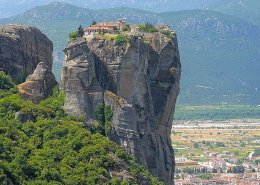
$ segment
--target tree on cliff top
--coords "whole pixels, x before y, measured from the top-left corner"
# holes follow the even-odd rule
[[[157,28],[152,24],[150,23],[147,23],[143,24],[139,24],[138,27],[139,31],[147,32],[152,33],[158,32]]]
[[[84,35],[84,30],[81,24],[78,29],[77,36],[78,37],[83,37]]]
[[[74,32],[69,33],[69,39],[70,41],[76,39],[78,37],[83,37],[84,35],[84,30],[82,26],[83,25],[80,25],[77,31],[72,31]]]
[[[75,32],[73,32],[69,33],[69,40],[71,41],[75,39],[76,39],[78,34],[76,30]]]

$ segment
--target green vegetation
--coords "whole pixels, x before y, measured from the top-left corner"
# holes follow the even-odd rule
[[[77,37],[83,37],[84,35],[84,30],[81,24],[80,26],[79,26],[77,31],[73,31],[69,33],[69,41],[75,40]]]
[[[157,28],[153,25],[149,23],[144,23],[146,24],[139,24],[138,27],[139,31],[140,31],[151,33],[158,32]]]
[[[209,180],[213,178],[213,175],[208,173],[205,173],[198,176],[198,177],[205,180]]]
[[[127,37],[125,35],[121,34],[120,34],[116,36],[115,39],[115,43],[117,46],[121,46],[127,43]]]
[[[69,33],[69,40],[71,41],[77,38],[78,34],[78,32],[76,31],[72,31],[74,32]]]
[[[205,147],[203,148],[208,147],[213,149],[214,148],[218,148],[225,147],[225,144],[222,142],[216,141],[218,142],[213,142],[205,141],[205,140],[201,142],[194,142],[193,144],[193,148],[198,149],[202,147],[204,145]]]
[[[194,143],[193,147],[197,149],[200,148],[200,147],[199,143],[195,142],[197,143]]]
[[[163,30],[160,32],[165,35],[167,37],[172,39],[173,37],[173,32],[171,30],[167,29]]]
[[[15,83],[18,84],[24,83],[26,80],[26,79],[29,75],[27,71],[25,71],[16,79],[14,79]]]
[[[128,24],[126,24],[123,28],[122,30],[125,31],[130,31],[131,29],[130,25]]]
[[[225,144],[222,142],[216,142],[215,145],[215,147],[225,147]]]
[[[14,83],[11,77],[7,75],[2,71],[0,71],[0,89],[5,91],[8,90],[9,90],[14,87],[15,84]]]
[[[101,34],[97,36],[100,37],[103,39],[107,40],[114,41],[117,35],[113,34],[105,33],[107,34],[101,35]]]
[[[80,25],[77,32],[77,37],[83,37],[84,35],[84,30],[82,26],[83,25]]]
[[[75,40],[77,37],[83,37],[84,35],[84,30],[81,24],[80,26],[79,26],[77,31],[73,31],[69,33],[69,41]]]
[[[214,105],[196,106],[180,105],[176,107],[175,118],[177,120],[219,120],[240,119],[259,119],[260,117],[260,108],[259,106],[239,105]]]
[[[97,132],[105,136],[109,136],[110,131],[111,127],[111,121],[113,114],[111,107],[111,106],[106,105],[102,105],[98,107],[96,111],[96,117],[97,121],[92,124],[91,130],[93,133],[97,133]]]
[[[258,149],[255,149],[254,153],[256,156],[260,156],[260,148],[256,148]]]
[[[0,185],[8,178],[15,184],[51,184],[56,185],[60,184],[71,185],[77,185],[114,184],[118,185],[123,184],[129,184],[129,182],[120,180],[120,175],[112,178],[109,172],[114,171],[123,166],[127,166],[126,169],[129,170],[135,184],[137,184],[139,178],[145,178],[151,184],[161,184],[157,179],[153,177],[133,158],[128,155],[117,145],[98,133],[93,134],[88,130],[80,117],[73,117],[66,114],[62,108],[64,104],[64,94],[57,88],[54,89],[53,96],[43,101],[37,106],[31,102],[23,100],[15,91],[10,91],[13,86],[8,77],[6,83],[2,83],[2,87],[10,90],[0,98]],[[98,109],[97,116],[102,121],[108,122],[112,118],[111,107],[105,106]],[[15,113],[19,111],[25,114],[31,114],[35,119],[33,122],[29,121],[22,123],[15,117]]]
[[[16,93],[17,89],[16,91],[15,84],[10,76],[5,74],[3,71],[0,71],[0,98],[5,97],[13,93]]]

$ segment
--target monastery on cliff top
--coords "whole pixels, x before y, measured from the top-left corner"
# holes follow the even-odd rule
[[[122,31],[123,27],[127,24],[121,19],[120,19],[115,22],[104,22],[95,24],[88,27],[84,29],[85,35],[86,36],[94,35],[102,33],[110,33],[112,34],[116,32],[117,31]]]

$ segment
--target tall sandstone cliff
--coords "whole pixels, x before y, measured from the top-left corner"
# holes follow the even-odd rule
[[[39,30],[37,28],[24,25],[4,25],[0,27],[0,69],[13,77],[13,79],[18,80],[27,76],[33,73],[39,63],[42,62],[47,65],[51,70],[52,66],[52,60],[53,45],[51,41]]]
[[[98,106],[106,104],[111,106],[113,111],[112,125],[110,130],[109,139],[119,144],[129,153],[135,155],[138,160],[155,176],[157,176],[168,185],[173,184],[174,170],[174,153],[170,138],[174,111],[177,96],[179,92],[179,86],[181,71],[181,67],[177,39],[175,34],[171,39],[160,33],[155,33],[139,36],[129,35],[129,40],[127,44],[121,46],[117,46],[114,41],[94,38],[87,41],[83,39],[78,39],[69,43],[65,49],[65,58],[61,80],[61,85],[66,95],[65,106],[66,111],[73,115],[84,115],[87,119],[87,125],[95,120],[95,112]]]
[[[57,85],[57,83],[53,74],[51,71],[53,63],[53,45],[51,41],[41,31],[34,27],[23,25],[5,25],[0,27],[0,70],[10,75],[13,79],[19,83],[25,80],[26,77],[26,82],[18,86],[18,90],[24,99],[30,100],[35,103],[39,103],[42,99],[46,98],[51,95],[53,87]]]

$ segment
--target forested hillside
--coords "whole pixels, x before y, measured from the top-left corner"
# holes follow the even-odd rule
[[[258,49],[260,46],[260,31],[258,27],[244,20],[231,16],[212,11],[195,10],[164,13],[160,14],[168,24],[172,25],[178,34],[180,42],[180,48],[182,59],[183,68],[182,79],[182,88],[179,102],[197,104],[206,104],[227,102],[232,103],[259,104],[260,94],[259,90],[260,86],[260,81],[256,77],[260,68],[260,64],[259,60],[260,56]]]
[[[98,184],[125,185],[131,183],[136,183],[161,184],[158,180],[150,175],[133,157],[128,155],[117,145],[110,141],[96,130],[87,128],[80,117],[77,118],[69,116],[63,111],[64,97],[63,93],[56,88],[54,91],[53,96],[43,101],[38,105],[22,99],[16,90],[16,86],[10,77],[0,71],[0,184],[10,183],[19,184],[69,184],[73,185],[78,184],[84,185]]]

